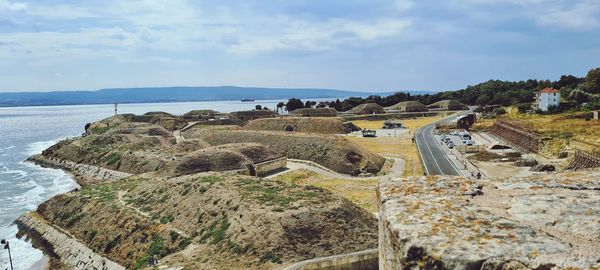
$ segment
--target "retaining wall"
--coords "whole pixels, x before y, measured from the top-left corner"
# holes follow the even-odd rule
[[[35,163],[41,166],[46,167],[61,169],[65,170],[74,174],[78,178],[84,177],[85,178],[90,178],[96,180],[119,180],[131,176],[132,174],[127,173],[108,169],[96,166],[76,163],[71,161],[48,157],[41,155],[35,155],[27,159],[27,160]]]
[[[590,168],[599,168],[600,166],[600,156],[591,154],[581,151],[576,151],[575,154],[570,163],[565,169],[570,170],[574,170]]]
[[[496,120],[489,133],[505,142],[513,148],[515,148],[524,152],[538,152],[540,148],[541,144],[541,139],[536,135],[532,131],[525,128],[509,122],[501,120]]]
[[[82,243],[71,237],[48,223],[34,212],[30,212],[23,215],[16,220],[19,227],[20,234],[26,234],[36,242],[41,245],[46,254],[59,257],[61,262],[76,269],[87,270],[125,270],[125,268],[117,263],[106,258],[94,252]]]
[[[281,158],[267,161],[261,163],[253,164],[256,175],[257,176],[263,176],[268,174],[271,172],[285,168],[287,165],[287,160],[286,156]]]
[[[331,256],[329,257],[317,258],[300,262],[282,269],[284,270],[360,270],[374,270],[378,269],[378,259],[379,253],[378,249],[371,249],[369,250],[361,251],[347,254]]]

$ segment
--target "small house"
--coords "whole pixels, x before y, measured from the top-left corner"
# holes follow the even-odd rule
[[[548,111],[548,108],[552,106],[557,107],[559,106],[560,102],[561,95],[559,90],[551,88],[544,88],[536,93],[535,100],[533,107],[534,110]]]

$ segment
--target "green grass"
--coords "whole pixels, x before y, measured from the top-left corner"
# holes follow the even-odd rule
[[[223,180],[221,177],[213,176],[203,176],[205,177],[201,177],[194,180],[205,183],[210,183],[208,184],[212,185]]]
[[[288,184],[281,182],[274,182],[252,179],[244,179],[239,181],[236,185],[241,188],[242,197],[253,199],[264,205],[272,206],[276,206],[277,212],[281,212],[291,204],[297,201],[305,199],[313,199],[317,197],[317,193],[319,189],[306,189],[293,185]]]
[[[261,263],[270,262],[280,264],[282,263],[282,261],[278,255],[271,251],[269,251],[260,257],[260,261]]]
[[[215,244],[220,242],[221,241],[226,238],[226,232],[230,225],[230,224],[227,218],[226,217],[219,220],[217,220],[212,223],[211,224],[204,233],[201,238],[202,241],[205,241],[212,238],[212,239],[211,243]]]
[[[154,234],[153,237],[152,241],[146,253],[142,256],[136,260],[132,267],[132,269],[141,269],[147,266],[150,258],[155,255],[159,257],[163,256],[166,250],[165,246],[164,241],[158,234]]]
[[[96,185],[83,188],[79,192],[83,195],[89,196],[102,202],[107,203],[114,203],[118,191],[129,191],[137,187],[138,185],[147,180],[147,179],[139,177],[134,177],[121,180],[116,182]]]
[[[121,154],[116,152],[112,152],[106,160],[107,165],[112,165],[116,163],[122,159]]]

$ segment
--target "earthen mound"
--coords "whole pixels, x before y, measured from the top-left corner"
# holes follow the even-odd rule
[[[279,268],[283,265],[312,258],[348,253],[377,247],[377,220],[369,213],[346,200],[325,190],[312,187],[302,187],[285,183],[237,175],[199,174],[167,179],[145,179],[136,177],[118,182],[89,187],[52,198],[38,208],[36,215],[58,226],[98,253],[131,269],[147,267],[149,257],[156,255],[162,264],[173,268],[198,269],[268,269]]]
[[[207,130],[202,133],[195,133],[202,139],[213,145],[218,145],[242,142],[251,142],[263,144],[273,151],[286,157],[296,159],[309,160],[341,173],[356,175],[364,173],[376,173],[380,171],[386,159],[371,153],[365,149],[349,141],[342,137],[334,136],[326,136],[314,134],[272,132],[264,131],[232,130]]]
[[[297,117],[290,117],[286,118],[279,118],[259,119],[250,121],[243,129],[252,130],[280,131],[293,132],[319,133],[322,134],[342,134],[349,133],[350,130],[345,126],[343,122],[336,118],[316,117],[307,118]]]
[[[298,117],[335,117],[337,116],[337,112],[335,109],[329,108],[300,108],[290,112],[290,115]]]

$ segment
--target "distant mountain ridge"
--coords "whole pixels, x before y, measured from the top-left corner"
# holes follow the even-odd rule
[[[103,89],[92,91],[64,91],[42,92],[16,92],[0,93],[0,107],[25,106],[70,105],[123,103],[146,103],[169,102],[212,101],[239,100],[246,98],[260,99],[279,99],[298,98],[302,99],[315,98],[366,97],[370,95],[387,95],[393,92],[382,93],[327,89],[301,88],[270,88],[250,87],[220,86],[212,87],[158,87],[136,88],[119,88]],[[419,91],[404,91],[413,94],[424,94],[431,92]]]

